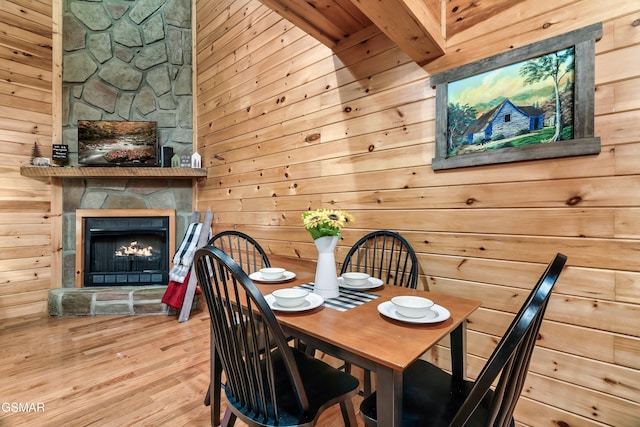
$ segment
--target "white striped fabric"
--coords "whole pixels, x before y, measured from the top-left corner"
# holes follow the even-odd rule
[[[197,249],[199,237],[202,230],[202,223],[191,223],[188,227],[183,240],[180,246],[176,252],[173,259],[174,266],[169,273],[169,279],[179,283],[183,283],[191,267],[195,253]]]
[[[334,298],[325,299],[324,306],[340,311],[345,311],[380,297],[378,295],[363,291],[340,288],[338,297]],[[296,286],[313,292],[314,286],[313,282]]]

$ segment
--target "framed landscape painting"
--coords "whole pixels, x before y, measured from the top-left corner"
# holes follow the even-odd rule
[[[158,153],[157,122],[151,121],[123,121],[101,120],[78,120],[78,163],[83,166],[157,166],[159,158]]]
[[[436,156],[431,163],[434,170],[519,161],[600,153],[600,139],[593,136],[594,68],[595,42],[602,34],[601,23],[585,28],[482,60],[432,76],[431,83],[436,89]]]

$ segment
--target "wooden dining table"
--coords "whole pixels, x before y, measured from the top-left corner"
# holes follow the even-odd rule
[[[275,311],[277,318],[286,334],[298,338],[306,345],[375,373],[379,426],[399,426],[401,422],[401,412],[403,396],[403,371],[446,336],[450,337],[452,375],[465,379],[466,351],[466,320],[480,305],[481,301],[388,285],[384,285],[378,288],[365,291],[378,297],[343,312],[325,305],[307,311],[291,312]],[[410,323],[394,319],[379,313],[378,306],[398,295],[414,295],[428,298],[450,311],[450,318],[436,323]],[[315,262],[282,256],[270,256],[271,265],[295,273],[295,278],[283,283],[255,283],[263,294],[267,295],[277,289],[297,286],[314,282]],[[212,387],[219,383],[220,369],[216,362],[212,335]],[[219,385],[217,391],[212,388],[212,396],[219,395]],[[214,398],[211,403],[214,411],[217,404]]]

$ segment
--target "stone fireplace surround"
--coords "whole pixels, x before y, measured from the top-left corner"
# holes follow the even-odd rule
[[[77,131],[77,120],[111,120],[154,121],[158,123],[158,142],[160,146],[171,146],[177,154],[191,154],[193,142],[193,105],[191,4],[189,0],[163,0],[109,1],[66,1],[63,13],[63,62],[62,131],[63,143],[68,145],[71,165],[76,163],[78,150]]]
[[[117,2],[100,0],[93,2],[67,2],[63,11],[63,89],[62,128],[63,143],[69,145],[69,164],[77,167],[77,119],[146,120],[158,122],[158,145],[173,147],[176,153],[191,153],[193,142],[192,53],[191,2],[187,0],[144,0]],[[138,287],[129,291],[121,288],[75,288],[75,209],[176,209],[176,236],[182,237],[192,213],[192,181],[188,179],[156,178],[106,178],[62,178],[62,288],[49,291],[49,314],[55,315],[131,314],[166,313],[168,309],[159,302],[165,289]]]
[[[142,314],[167,314],[170,310],[160,302],[167,286],[104,287],[88,288],[76,287],[76,209],[101,209],[106,210],[123,209],[146,210],[170,209],[175,210],[175,236],[180,241],[190,220],[192,211],[192,181],[188,179],[122,178],[71,179],[63,178],[62,183],[63,196],[62,245],[63,260],[62,277],[62,288],[49,291],[48,306],[49,314],[53,316],[123,315]],[[198,301],[194,299],[194,308]]]

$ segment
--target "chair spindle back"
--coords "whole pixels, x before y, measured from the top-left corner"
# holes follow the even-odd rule
[[[367,273],[371,276],[381,279],[387,284],[406,287],[415,289],[417,285],[418,273],[418,261],[414,250],[405,238],[395,232],[387,230],[379,230],[365,235],[354,244],[347,254],[341,269],[341,274],[350,271],[358,271]]]
[[[265,251],[255,239],[245,233],[235,230],[227,230],[216,234],[209,240],[208,244],[220,249],[232,258],[245,271],[247,275],[271,266],[270,262]]]

